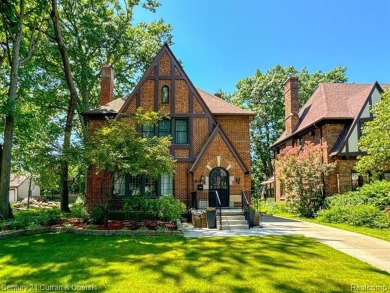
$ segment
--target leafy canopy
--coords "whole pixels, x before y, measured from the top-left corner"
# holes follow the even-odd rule
[[[163,174],[172,174],[173,166],[174,162],[169,152],[170,142],[170,137],[161,137],[145,138],[136,130],[145,125],[155,124],[165,116],[159,113],[151,112],[142,113],[142,109],[138,109],[135,117],[119,120],[110,120],[95,131],[88,142],[86,149],[86,155],[88,163],[95,166],[99,170],[104,171],[115,172],[119,175],[127,174],[136,175],[142,175],[155,178]]]
[[[382,98],[380,102],[372,108],[372,112],[375,118],[371,121],[364,124],[363,129],[363,134],[358,143],[359,148],[366,151],[366,155],[357,157],[359,160],[356,165],[356,170],[361,173],[370,173],[374,175],[377,175],[389,169],[390,157],[390,91],[386,91],[382,94]]]
[[[256,118],[252,121],[250,131],[251,138],[253,175],[255,182],[261,182],[264,176],[269,176],[273,174],[271,146],[279,137],[284,131],[284,90],[283,83],[291,76],[299,76],[299,91],[300,107],[304,104],[314,92],[319,83],[324,82],[338,82],[340,83],[348,81],[345,75],[346,68],[342,67],[337,67],[325,73],[318,71],[311,74],[305,67],[300,71],[291,66],[287,67],[277,65],[265,73],[257,70],[254,76],[243,79],[237,83],[237,91],[227,99],[237,105],[248,108],[257,113]]]

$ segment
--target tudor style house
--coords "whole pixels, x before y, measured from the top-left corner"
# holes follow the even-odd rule
[[[290,77],[285,83],[285,131],[271,147],[276,157],[284,147],[302,144],[306,141],[310,141],[316,144],[326,144],[327,148],[324,157],[324,162],[336,162],[336,168],[325,180],[324,192],[326,196],[352,190],[361,185],[368,179],[361,176],[353,169],[358,155],[365,154],[358,147],[358,141],[362,133],[362,126],[365,122],[374,119],[369,108],[379,102],[384,88],[389,85],[380,85],[376,82],[372,84],[321,83],[305,105],[299,111],[298,88],[298,77]],[[285,200],[286,196],[283,189],[283,184],[278,178],[278,170],[275,169],[275,197],[276,201]],[[385,179],[390,180],[390,173],[386,172],[382,175]]]
[[[237,107],[223,100],[217,95],[213,95],[195,87],[168,46],[164,44],[130,95],[113,100],[114,76],[113,69],[109,64],[102,67],[101,84],[100,108],[82,113],[91,131],[103,123],[108,117],[114,118],[132,117],[140,106],[145,111],[157,111],[164,109],[169,112],[170,119],[163,120],[155,127],[148,127],[140,130],[140,135],[149,137],[171,135],[172,139],[170,151],[175,161],[173,176],[162,175],[158,180],[153,180],[139,176],[127,176],[116,179],[112,199],[120,201],[136,194],[155,197],[167,194],[172,194],[190,207],[195,193],[198,199],[204,199],[206,205],[214,205],[212,196],[208,196],[210,190],[217,190],[221,198],[222,206],[231,207],[241,202],[241,190],[251,190],[249,121],[254,117],[255,113]],[[114,174],[99,174],[92,165],[88,172],[87,181],[87,206],[90,210],[102,200],[98,195],[102,186],[108,186],[108,177]]]

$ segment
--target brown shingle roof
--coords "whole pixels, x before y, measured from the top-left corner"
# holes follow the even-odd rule
[[[257,114],[256,113],[243,109],[225,101],[220,98],[216,96],[206,92],[199,88],[197,88],[197,90],[201,97],[204,101],[212,113],[216,115],[222,115],[226,114],[235,115],[245,115],[254,116]]]
[[[205,103],[210,110],[212,114],[219,115],[225,114],[230,115],[239,115],[254,116],[257,114],[248,110],[242,109],[219,98],[198,88],[196,89]],[[97,109],[89,111],[83,113],[83,115],[90,115],[113,114],[117,114],[123,105],[127,97],[123,98],[119,98],[112,101],[106,104],[101,106]]]
[[[330,119],[338,119],[353,120],[357,117],[373,88],[377,84],[356,84],[334,83],[321,83],[314,93],[302,108],[299,113],[299,123],[292,134],[283,133],[273,145],[274,147],[290,137],[313,125],[321,120]]]

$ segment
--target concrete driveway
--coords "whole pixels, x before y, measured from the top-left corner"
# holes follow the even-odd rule
[[[257,227],[247,230],[229,230],[201,229],[194,228],[190,225],[184,226],[184,237],[204,237],[254,236],[277,235],[285,235],[300,234],[325,244],[344,253],[363,261],[390,273],[390,242],[367,236],[361,234],[312,223],[278,217],[263,215],[261,227]]]

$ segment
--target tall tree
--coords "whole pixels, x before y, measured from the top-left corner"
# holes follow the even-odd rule
[[[45,42],[39,49],[39,58],[34,59],[34,67],[30,70],[34,75],[33,97],[28,102],[41,110],[45,117],[30,127],[31,132],[30,137],[39,137],[41,143],[28,144],[26,140],[20,137],[18,151],[24,150],[18,157],[18,166],[26,166],[26,161],[40,173],[39,177],[48,186],[53,185],[47,180],[52,180],[53,173],[49,174],[43,169],[47,161],[55,165],[55,170],[62,170],[62,207],[67,210],[66,198],[68,177],[82,178],[79,174],[69,174],[74,170],[83,175],[82,166],[75,156],[78,145],[83,144],[86,132],[80,112],[85,111],[98,106],[100,69],[103,63],[108,62],[114,64],[116,72],[116,96],[129,91],[164,42],[170,43],[171,37],[171,27],[161,20],[148,23],[142,22],[135,24],[133,19],[135,7],[141,5],[153,13],[159,5],[157,1],[82,0],[84,1],[63,0],[57,3],[57,12],[60,17],[58,25],[72,70],[73,92],[78,94],[75,111],[70,111],[69,96],[69,79],[59,67],[64,68],[63,58],[60,53],[56,40],[56,35],[52,24],[47,23],[48,29],[44,30]],[[54,122],[66,130],[67,134],[60,135]],[[61,166],[61,162],[68,162],[68,175],[65,180],[65,163]],[[31,165],[38,157],[41,167]],[[37,127],[45,121],[49,127]],[[71,116],[65,113],[76,113],[71,123]],[[61,146],[57,144],[65,139],[67,142]],[[72,132],[69,131],[69,126],[72,122]],[[69,145],[69,132],[71,140]]]
[[[18,81],[20,77],[20,67],[27,63],[30,59],[40,36],[38,28],[43,23],[42,14],[44,6],[42,1],[36,1],[27,3],[23,0],[15,1],[6,1],[0,1],[1,29],[2,33],[1,37],[5,38],[5,42],[2,42],[3,55],[6,52],[7,59],[1,54],[1,69],[7,71],[5,75],[7,84],[5,97],[2,97],[4,118],[3,152],[1,164],[0,179],[0,213],[3,217],[8,218],[12,217],[12,211],[9,204],[9,190],[11,163],[11,157],[15,120],[15,106],[18,96]]]
[[[338,67],[328,72],[324,73],[320,71],[309,73],[305,67],[300,71],[291,66],[285,68],[279,65],[277,65],[265,73],[257,70],[254,76],[242,80],[237,83],[237,90],[232,96],[228,97],[235,104],[248,108],[257,113],[256,118],[252,121],[250,130],[251,134],[252,160],[252,172],[255,183],[260,183],[265,175],[267,177],[273,175],[272,156],[270,147],[278,138],[283,133],[284,127],[284,92],[283,83],[291,76],[299,76],[299,97],[301,106],[309,99],[320,82],[343,82],[347,81],[345,74],[346,68],[342,67]]]
[[[371,110],[375,118],[371,121],[365,123],[363,127],[363,135],[359,141],[359,148],[366,151],[366,155],[357,157],[359,160],[356,165],[356,168],[359,173],[365,174],[370,173],[377,176],[384,171],[388,170],[390,162],[390,91],[385,91],[382,95],[381,101],[376,105]]]
[[[66,116],[66,122],[64,130],[64,137],[61,161],[61,178],[60,182],[61,190],[61,210],[65,212],[70,212],[69,205],[69,188],[68,183],[69,165],[66,154],[68,153],[71,147],[71,137],[73,125],[73,120],[77,104],[78,97],[76,88],[73,80],[69,57],[64,42],[61,31],[60,20],[58,15],[57,0],[52,0],[51,5],[52,5],[51,18],[52,19],[56,42],[62,59],[63,69],[70,96]]]

